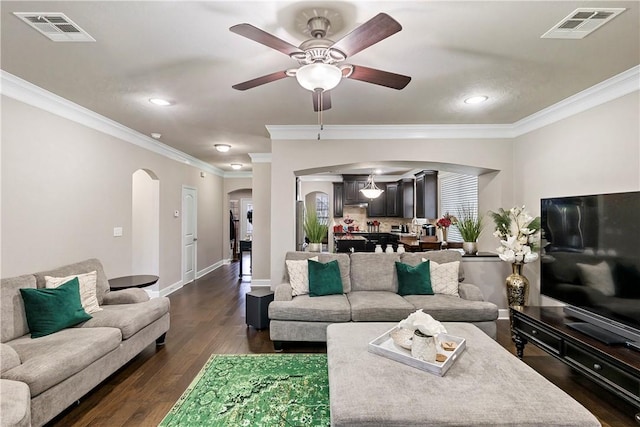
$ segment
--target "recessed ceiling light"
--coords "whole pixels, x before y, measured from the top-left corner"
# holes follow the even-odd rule
[[[215,147],[217,151],[222,152],[227,152],[230,150],[231,146],[227,144],[215,144]]]
[[[159,133],[151,133],[151,135],[150,133],[151,137],[155,139],[159,139],[161,136],[161,134]]]
[[[150,98],[149,101],[151,103],[158,106],[169,106],[173,105],[173,102],[164,99],[158,98]]]
[[[488,97],[486,96],[474,96],[464,100],[465,103],[470,104],[476,104],[484,102],[488,100]]]
[[[241,169],[242,168],[242,164],[231,164],[232,169],[237,170]]]
[[[374,172],[374,173],[379,175],[382,174],[382,170],[380,169],[376,169]]]

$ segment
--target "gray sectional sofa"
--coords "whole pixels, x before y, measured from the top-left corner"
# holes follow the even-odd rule
[[[111,292],[101,263],[96,258],[49,271],[1,280],[0,402],[2,406],[1,426],[41,426],[71,405],[155,341],[161,343],[170,325],[169,300],[165,297],[150,299],[143,289],[128,289]],[[97,271],[96,294],[101,311],[93,313],[91,319],[85,322],[39,338],[31,338],[20,288],[44,288],[45,276],[62,277],[93,272]]]
[[[464,272],[462,261],[458,271],[458,296],[439,294],[398,296],[398,282],[395,266],[396,260],[414,266],[422,262],[423,257],[441,264],[462,260],[460,252],[452,250],[401,254],[369,253],[335,254],[330,253],[288,252],[284,260],[303,260],[317,256],[322,264],[337,259],[343,286],[344,294],[311,297],[307,295],[293,296],[287,269],[282,283],[277,285],[273,302],[269,305],[270,337],[276,349],[280,349],[284,341],[326,342],[326,329],[329,324],[343,322],[394,322],[402,320],[417,309],[421,309],[440,321],[473,323],[494,339],[496,335],[496,321],[498,317],[498,306],[485,300],[478,286],[464,282]]]

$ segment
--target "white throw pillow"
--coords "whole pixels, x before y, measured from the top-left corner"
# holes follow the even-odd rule
[[[290,284],[292,288],[292,296],[308,294],[309,292],[308,263],[308,259],[303,260],[286,260],[286,264],[288,272]],[[319,261],[318,256],[308,258],[313,261]]]
[[[578,263],[577,265],[579,269],[581,278],[585,285],[599,291],[606,296],[615,296],[615,287],[610,267],[604,260],[600,263],[595,265]]]
[[[45,288],[56,288],[76,277],[78,278],[81,303],[85,311],[89,314],[103,310],[99,306],[96,293],[97,272],[95,271],[88,273],[60,278],[48,276],[45,276]]]
[[[435,294],[442,294],[455,296],[459,297],[458,284],[459,267],[460,261],[439,264],[430,259],[430,275],[432,288]],[[422,258],[423,263],[428,259]]]

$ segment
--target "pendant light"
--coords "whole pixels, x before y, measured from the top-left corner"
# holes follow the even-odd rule
[[[377,187],[374,181],[373,174],[371,174],[368,178],[366,186],[360,190],[364,196],[370,199],[376,199],[385,191]]]

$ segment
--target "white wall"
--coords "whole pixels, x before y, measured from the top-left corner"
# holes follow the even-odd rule
[[[281,189],[275,186],[276,191],[272,192],[272,188],[270,179],[272,172],[272,164],[269,162],[253,162],[252,197],[254,210],[253,221],[252,250],[252,287],[257,286],[270,286],[270,266],[272,254],[271,255],[270,244],[274,235],[278,235],[281,231],[277,228],[273,228],[273,224],[272,219],[274,214],[273,207],[275,210],[275,215],[279,215],[280,211],[279,207],[273,204],[272,195],[280,193]],[[288,225],[293,230],[293,221]]]
[[[94,257],[101,259],[108,278],[131,274],[132,258],[132,174],[139,169],[154,170],[160,181],[160,290],[179,283],[181,279],[181,218],[174,218],[173,211],[181,209],[182,184],[197,187],[199,196],[198,219],[199,248],[197,265],[204,269],[215,265],[222,260],[222,177],[209,173],[203,179],[198,169],[172,160],[46,111],[3,96],[2,101],[2,192],[1,196],[2,222],[2,278],[31,273]],[[115,226],[123,227],[123,237],[112,237]]]
[[[132,175],[132,228],[131,232],[132,248],[132,263],[131,270],[132,274],[159,274],[159,185],[159,181],[152,172],[139,169]],[[158,291],[156,283],[153,290]]]
[[[540,198],[640,190],[640,92],[637,91],[532,132],[515,139],[513,152],[515,201],[519,204],[525,204],[533,215],[540,215]],[[530,304],[539,303],[539,262],[525,266],[524,274],[531,282]]]

